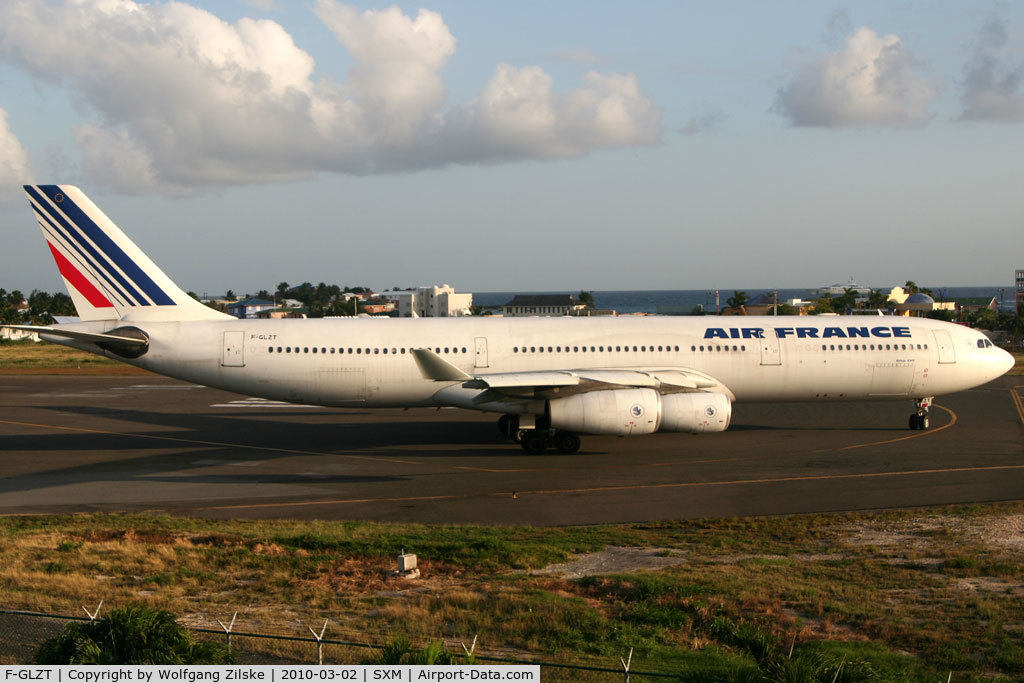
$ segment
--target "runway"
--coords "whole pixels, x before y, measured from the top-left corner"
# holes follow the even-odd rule
[[[932,412],[932,430],[914,433],[906,428],[913,403],[737,405],[729,432],[707,435],[660,434],[636,438],[584,437],[581,453],[530,456],[498,435],[495,416],[456,410],[343,410],[275,404],[160,377],[0,376],[0,515],[86,511],[157,511],[207,518],[281,518],[391,520],[431,523],[565,525],[851,510],[1024,499],[1024,377],[1006,377],[972,391],[938,398]]]

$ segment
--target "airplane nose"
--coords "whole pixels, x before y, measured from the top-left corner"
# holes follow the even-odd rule
[[[1000,363],[1001,371],[998,376],[1001,376],[1007,373],[1015,366],[1016,360],[1014,356],[1005,350],[1000,349],[1003,355],[1002,362]]]

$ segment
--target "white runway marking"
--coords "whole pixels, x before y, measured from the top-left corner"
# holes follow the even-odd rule
[[[321,408],[321,406],[291,403],[260,398],[247,398],[226,403],[210,404],[209,407],[228,408]]]

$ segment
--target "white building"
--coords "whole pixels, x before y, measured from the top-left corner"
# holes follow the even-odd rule
[[[472,293],[457,293],[448,283],[438,286],[420,287],[414,290],[383,292],[382,297],[397,302],[399,317],[452,317],[472,315]]]

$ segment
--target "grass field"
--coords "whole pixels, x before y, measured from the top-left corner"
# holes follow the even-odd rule
[[[403,632],[418,644],[438,639],[469,642],[476,634],[484,652],[533,653],[546,659],[611,665],[633,647],[634,669],[673,672],[753,666],[764,648],[808,658],[832,658],[879,674],[878,680],[944,680],[951,670],[956,680],[1024,677],[1024,503],[845,515],[821,515],[567,528],[495,528],[332,522],[250,521],[213,522],[157,516],[0,517],[0,606],[71,614],[102,599],[107,609],[137,602],[169,609],[190,625],[210,628],[239,610],[238,630],[296,635],[330,617],[329,638],[379,641]],[[619,570],[571,579],[537,570],[609,547],[653,549],[680,564],[652,571]],[[424,577],[411,582],[385,576],[401,550],[418,554]]]
[[[120,375],[151,374],[145,371],[115,360],[60,345],[43,342],[17,341],[1,341],[0,346],[0,374],[69,374]]]

